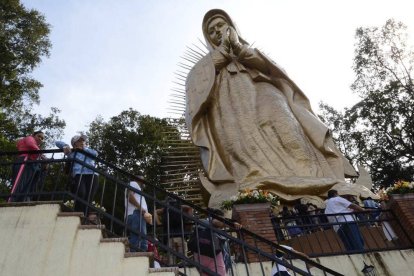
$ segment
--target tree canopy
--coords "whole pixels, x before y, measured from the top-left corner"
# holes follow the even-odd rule
[[[32,113],[32,109],[34,104],[39,104],[39,90],[42,86],[40,82],[34,79],[31,75],[32,71],[39,65],[43,57],[48,57],[51,44],[48,36],[50,31],[49,26],[46,22],[44,16],[35,10],[28,10],[17,0],[5,0],[0,2],[0,149],[13,149],[15,140],[20,137],[29,135],[36,130],[43,130],[46,135],[47,141],[51,141],[60,136],[66,123],[58,117],[59,110],[53,107],[50,113],[47,117]]]
[[[106,123],[101,117],[97,117],[90,125],[88,133],[90,146],[99,152],[99,157],[135,175],[142,174],[149,181],[153,183],[159,183],[161,173],[161,159],[165,144],[166,133],[169,125],[166,119],[161,119],[147,115],[142,115],[136,110],[131,109],[120,112],[120,114],[111,118]]]
[[[375,184],[388,186],[398,179],[412,180],[414,172],[414,110],[413,75],[414,53],[407,41],[407,28],[403,23],[392,20],[388,20],[383,27],[361,27],[357,29],[355,55],[353,68],[356,75],[355,81],[350,88],[362,98],[359,102],[353,106],[342,111],[338,111],[325,104],[320,105],[322,112],[321,118],[334,130],[334,137],[344,153],[349,159],[362,164],[369,168]]]

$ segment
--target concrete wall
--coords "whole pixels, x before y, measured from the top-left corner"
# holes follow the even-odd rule
[[[347,276],[359,276],[364,274],[360,271],[364,268],[364,262],[375,267],[376,268],[377,276],[405,276],[414,275],[414,250],[404,250],[402,251],[395,251],[379,252],[366,254],[346,255],[317,258],[314,260],[331,269]],[[265,262],[262,267],[257,263],[248,264],[249,275],[262,275],[262,268],[266,275],[270,276],[271,268],[271,262]],[[247,276],[245,265],[240,263],[235,268],[235,275],[240,276]],[[198,272],[194,268],[186,271],[189,276],[199,276]],[[310,268],[310,272],[315,276],[323,275],[316,272],[318,270]],[[300,268],[302,266],[294,261],[293,263]],[[303,266],[302,269],[306,270]]]
[[[59,204],[41,204],[41,205],[13,207],[0,207],[0,275],[6,276],[25,275],[35,276],[60,275],[106,275],[110,276],[121,275],[146,275],[157,276],[176,275],[172,272],[149,271],[149,257],[132,257],[126,258],[124,244],[120,242],[101,242],[102,236],[101,229],[91,227],[87,228],[80,225],[80,218],[76,216],[59,216],[60,208]]]
[[[378,275],[405,276],[414,275],[414,250],[395,250],[393,251],[387,251],[364,254],[345,255],[319,258],[316,258],[316,261],[328,267],[345,275],[363,275],[361,272],[364,266],[363,262],[364,262],[375,267]]]

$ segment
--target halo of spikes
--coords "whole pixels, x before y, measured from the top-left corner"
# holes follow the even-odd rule
[[[161,184],[167,191],[175,193],[181,197],[192,202],[197,205],[204,207],[207,205],[204,189],[199,178],[199,174],[203,172],[200,155],[198,147],[194,145],[191,139],[190,134],[185,122],[185,116],[186,96],[185,85],[188,74],[193,66],[203,57],[208,53],[207,47],[199,38],[199,45],[193,43],[191,47],[187,46],[181,60],[178,64],[179,68],[175,73],[176,80],[172,82],[174,85],[168,101],[169,105],[168,112],[170,115],[169,122],[170,128],[166,130],[165,136],[167,140],[163,151],[162,162],[162,167]]]

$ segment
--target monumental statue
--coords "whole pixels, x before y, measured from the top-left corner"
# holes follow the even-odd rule
[[[202,23],[202,28],[209,52],[194,65],[186,80],[186,121],[194,144],[199,147],[206,178],[202,178],[202,183],[211,194],[209,206],[216,205],[243,188],[261,188],[269,190],[287,200],[294,200],[305,195],[316,196],[322,195],[334,185],[344,183],[345,168],[349,169],[351,174],[355,172],[334,144],[329,130],[317,117],[312,110],[308,98],[278,65],[257,49],[253,48],[243,39],[231,18],[222,10],[215,9],[207,12]]]

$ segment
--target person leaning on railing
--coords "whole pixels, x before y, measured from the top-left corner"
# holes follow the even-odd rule
[[[288,233],[290,237],[294,237],[298,236],[302,234],[302,230],[297,226],[296,219],[296,213],[292,210],[288,210],[290,209],[286,206],[283,206],[283,208],[280,214],[282,216],[283,222]]]
[[[41,167],[39,163],[26,163],[26,161],[33,161],[43,157],[38,154],[30,154],[24,153],[18,155],[16,162],[13,166],[12,171],[12,188],[11,192],[12,196],[9,198],[9,202],[13,202],[30,201],[31,197],[28,195],[35,190],[40,175]],[[19,139],[16,144],[18,151],[27,151],[40,150],[40,146],[43,142],[44,138],[44,133],[41,131],[35,131],[32,135]],[[22,194],[20,195],[13,195],[15,194]]]
[[[86,167],[84,163],[94,168],[95,164],[95,160],[81,152],[74,150],[81,150],[95,157],[97,156],[98,152],[90,148],[86,147],[86,143],[87,137],[84,135],[76,135],[72,137],[71,142],[73,149],[71,149],[69,145],[61,141],[55,142],[56,146],[64,151],[65,155],[74,161],[71,167],[71,172],[73,179],[71,187],[71,192],[81,199],[89,203],[92,202],[98,188],[98,174],[91,169]],[[90,220],[95,219],[94,217],[90,216],[87,205],[75,199],[74,211],[83,212]]]
[[[136,252],[140,250],[146,252],[148,249],[148,242],[146,238],[147,232],[147,224],[152,224],[152,215],[148,211],[147,203],[144,196],[131,189],[125,189],[125,207],[127,219],[126,220],[128,228],[128,238],[130,246],[130,252]],[[136,181],[130,181],[129,186],[141,192],[141,186],[143,185],[142,178],[137,178]]]
[[[365,208],[372,211],[371,213],[370,211],[369,218],[371,220],[377,220],[379,217],[381,213],[381,212],[380,204],[375,201],[370,197],[367,197],[367,198],[363,200],[364,208]]]
[[[341,239],[344,245],[347,250],[364,250],[364,241],[354,217],[351,213],[355,212],[360,212],[365,211],[362,207],[338,195],[337,191],[333,189],[328,191],[328,199],[326,205],[325,214],[328,215],[342,213],[350,213],[349,215],[340,214],[336,216],[328,216],[328,220],[332,223],[342,223],[338,225],[334,225],[334,229],[337,233]]]

